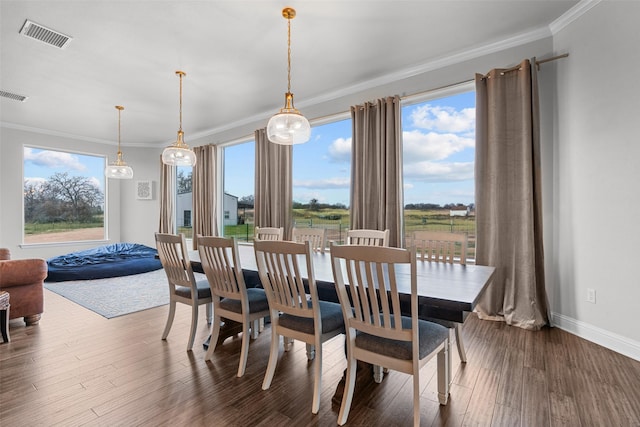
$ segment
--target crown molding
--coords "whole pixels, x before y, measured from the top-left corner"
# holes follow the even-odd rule
[[[555,35],[567,26],[579,18],[601,2],[603,0],[581,0],[581,1],[558,18],[549,25],[550,30],[552,35]]]

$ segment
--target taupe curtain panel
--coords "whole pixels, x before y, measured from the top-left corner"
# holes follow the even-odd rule
[[[476,182],[475,186],[477,235],[476,264],[496,266],[496,271],[491,283],[476,306],[480,318],[504,321],[508,324],[536,331],[548,322],[548,306],[544,278],[542,234],[538,89],[535,62],[523,61],[517,69],[493,69],[486,75],[476,75]]]
[[[176,189],[176,167],[167,165],[162,162],[162,157],[160,156],[161,175],[160,180],[160,192],[159,197],[160,207],[159,232],[162,233],[175,233],[174,222]]]
[[[192,197],[193,211],[193,249],[197,249],[197,239],[194,237],[198,234],[205,236],[218,236],[216,208],[217,208],[217,182],[216,178],[218,146],[211,145],[193,147],[197,161],[193,168],[192,181],[193,199]]]
[[[266,134],[266,129],[255,130],[255,170],[254,221],[255,225],[261,227],[284,227],[284,238],[288,240],[291,236],[292,222],[292,146],[279,145],[269,141]]]
[[[389,242],[390,246],[403,247],[403,212],[402,133],[399,95],[351,107],[352,129],[351,192],[350,196],[351,212],[351,229],[374,229],[390,231]]]

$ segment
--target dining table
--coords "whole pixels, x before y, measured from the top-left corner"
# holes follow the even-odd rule
[[[488,286],[495,271],[495,267],[472,264],[457,264],[422,261],[418,260],[416,269],[417,283],[417,293],[420,318],[433,318],[463,323],[465,319],[474,309],[480,297]],[[339,302],[334,282],[330,251],[312,253],[312,268],[319,299],[334,302]],[[259,286],[258,270],[253,244],[238,244],[238,251],[243,272],[248,287]],[[398,288],[401,294],[406,296],[407,308],[411,292],[410,270],[408,265],[399,265],[396,270],[398,274]],[[230,336],[241,332],[242,326],[226,321],[221,329],[218,344]],[[357,375],[356,390],[366,387],[372,377],[367,375]],[[192,267],[195,272],[203,272],[197,252],[190,254]],[[452,352],[449,347],[446,377],[447,390],[451,380]],[[333,402],[340,403],[344,382],[344,376],[333,398]],[[305,271],[301,271],[302,277],[308,277]],[[453,334],[450,328],[450,345]]]

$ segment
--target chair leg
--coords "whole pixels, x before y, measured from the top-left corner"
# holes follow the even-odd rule
[[[420,427],[420,387],[419,380],[420,376],[419,371],[413,371],[413,423],[414,427]]]
[[[376,383],[380,384],[382,381],[384,377],[384,370],[382,366],[378,365],[373,365],[373,376],[375,383]]]
[[[213,313],[213,303],[210,303],[206,304],[206,311],[207,321],[208,325],[211,325],[213,321],[214,314]]]
[[[450,349],[449,339],[446,340],[448,341],[444,343],[444,347],[437,355],[437,371],[438,393],[438,400],[441,405],[446,405],[448,401],[451,370]]]
[[[172,300],[170,303],[169,311],[168,316],[166,323],[165,328],[162,335],[162,340],[166,340],[172,326],[173,321],[175,316],[176,304],[176,302]]]
[[[353,360],[348,360],[347,371],[345,382],[345,386],[344,390],[340,409],[338,417],[338,425],[344,425],[347,421],[353,396],[355,385],[357,367],[357,363],[356,359],[351,359]]]
[[[466,354],[462,338],[462,326],[464,326],[460,323],[456,323],[455,326],[455,334],[457,347],[460,358],[462,363],[466,363],[467,361]]]
[[[251,335],[250,333],[251,339],[257,339],[260,331],[260,320],[262,319],[255,319],[251,324]]]
[[[238,370],[237,377],[241,377],[244,375],[248,356],[248,352],[250,339],[250,335],[249,331],[250,327],[250,323],[246,318],[243,322],[242,343],[241,352]]]
[[[272,323],[272,330],[271,345],[269,359],[266,373],[263,382],[262,389],[265,390],[269,389],[274,375],[277,363],[279,346],[279,335],[275,332],[276,328],[276,324]]]
[[[314,383],[314,390],[312,406],[312,413],[317,415],[319,409],[321,390],[322,359],[322,344],[319,339],[316,339],[315,350]]]
[[[315,345],[306,343],[306,350],[307,358],[309,361],[314,360],[316,353],[316,349]]]
[[[193,346],[194,341],[197,329],[198,317],[198,305],[193,303],[192,308],[192,317],[191,326],[188,344],[187,347],[187,351],[191,351]]]
[[[219,335],[221,324],[221,320],[219,316],[214,316],[211,326],[209,345],[208,349],[205,355],[205,361],[209,361],[211,359],[216,347]]]

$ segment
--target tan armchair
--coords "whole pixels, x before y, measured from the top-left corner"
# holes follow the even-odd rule
[[[0,248],[0,290],[7,291],[10,295],[10,319],[23,317],[26,325],[33,325],[38,323],[43,312],[44,303],[43,292],[43,284],[47,274],[47,264],[45,260],[37,258],[31,259],[21,259],[11,260],[9,249],[4,248]]]

